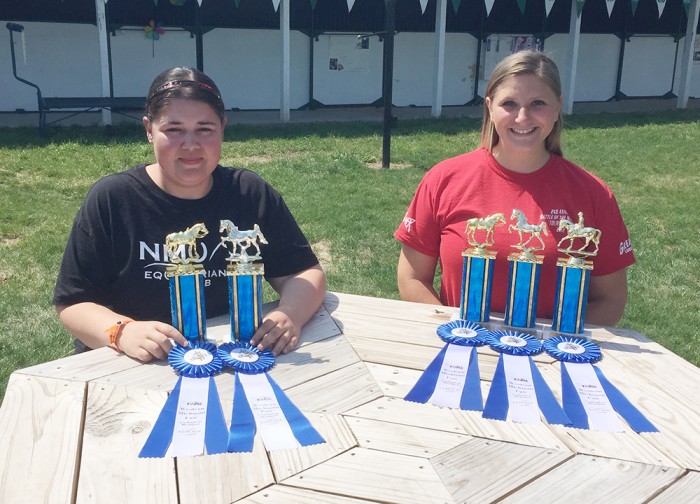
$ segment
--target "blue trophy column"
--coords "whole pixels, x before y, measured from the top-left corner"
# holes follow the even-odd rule
[[[204,271],[197,270],[193,273],[182,274],[175,270],[170,273],[169,279],[172,321],[172,325],[181,332],[186,339],[191,342],[200,342],[206,340],[206,317],[204,287]]]
[[[227,272],[228,278],[231,333],[231,340],[248,342],[262,322],[262,281],[265,267],[261,264],[229,265]]]
[[[472,255],[463,252],[464,259],[460,303],[460,319],[476,322],[488,322],[490,318],[490,309],[495,253],[487,255]]]
[[[552,329],[558,332],[576,334],[584,333],[585,316],[587,303],[587,296],[592,266],[591,261],[580,261],[580,264],[572,264],[565,259],[560,259],[558,263],[557,288],[553,316]]]
[[[541,263],[538,256],[538,262],[520,261],[509,257],[510,264],[506,308],[504,323],[510,326],[524,328],[534,328],[536,319],[537,297],[538,293]]]

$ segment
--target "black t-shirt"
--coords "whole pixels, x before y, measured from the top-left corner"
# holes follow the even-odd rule
[[[204,198],[193,200],[176,198],[162,191],[147,174],[143,164],[124,172],[110,175],[98,181],[91,189],[77,215],[65,250],[53,298],[55,305],[70,305],[82,302],[95,302],[137,320],[158,320],[171,323],[169,283],[165,275],[165,267],[169,264],[165,247],[165,237],[172,232],[183,231],[196,223],[204,223],[210,233],[197,241],[197,250],[205,270],[205,300],[207,317],[228,313],[228,292],[226,268],[229,251],[221,242],[220,220],[229,219],[241,230],[252,230],[257,223],[268,244],[261,247],[266,278],[273,278],[294,274],[319,264],[308,242],[279,194],[258,175],[248,170],[217,166],[213,173],[213,188]]]

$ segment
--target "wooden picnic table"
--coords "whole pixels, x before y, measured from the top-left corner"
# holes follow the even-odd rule
[[[670,503],[695,502],[700,492],[700,369],[640,334],[629,330],[593,328],[593,339],[601,346],[604,357],[597,366],[659,428],[659,433],[597,432],[541,423],[536,425],[484,419],[480,412],[450,409],[402,400],[443,345],[435,329],[450,318],[456,309],[329,292],[320,310],[303,330],[299,349],[280,358],[270,373],[326,440],[324,444],[267,453],[257,433],[253,452],[157,459],[137,457],[177,377],[166,362],[142,364],[107,347],[13,372],[0,411],[0,502],[198,503],[332,503],[579,502]],[[560,363],[543,353],[534,358],[550,388],[561,400]],[[479,364],[485,399],[499,356],[487,347],[479,347]],[[226,371],[215,378],[227,421],[231,421],[233,375]],[[208,336],[221,337],[229,331],[225,317],[209,321]]]

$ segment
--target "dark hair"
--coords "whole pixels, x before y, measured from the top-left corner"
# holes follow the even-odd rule
[[[523,50],[510,55],[503,59],[495,68],[486,87],[485,96],[492,98],[501,84],[510,77],[521,75],[534,75],[542,79],[547,86],[552,90],[557,97],[562,97],[562,88],[559,74],[556,64],[547,56],[541,52],[532,50]],[[499,137],[492,122],[488,108],[484,102],[481,145],[490,152],[499,141]],[[563,125],[561,112],[552,130],[545,140],[545,148],[551,153],[562,155],[560,140]]]
[[[184,67],[176,67],[164,71],[155,77],[149,89],[148,96],[145,107],[145,114],[149,121],[158,116],[164,108],[168,106],[174,99],[185,99],[203,102],[211,106],[223,122],[225,115],[225,109],[220,92],[214,82],[205,74],[197,69]]]

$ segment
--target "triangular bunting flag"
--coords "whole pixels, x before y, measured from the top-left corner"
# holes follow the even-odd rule
[[[281,0],[272,0],[272,1],[274,8],[275,12],[277,12],[279,7],[280,1]]]
[[[666,2],[666,0],[656,0],[658,11],[658,17],[660,18],[664,10]]]
[[[494,4],[495,0],[485,0],[485,5],[487,14],[487,18],[489,16]]]
[[[631,0],[631,8],[633,16],[636,14],[637,7],[639,3],[639,0]]]
[[[521,14],[524,14],[524,12],[526,4],[526,0],[517,0],[517,3]]]
[[[577,16],[581,17],[580,16],[585,3],[585,0],[576,0],[576,2]]]
[[[461,0],[451,0],[455,13],[458,12],[459,9],[461,4]]]
[[[425,12],[426,7],[428,2],[428,0],[420,0],[420,1],[422,12],[423,15]]]
[[[552,8],[555,1],[556,0],[545,0],[546,18],[550,13]]]
[[[609,18],[610,18],[612,10],[613,10],[615,4],[615,0],[606,0],[606,5]]]
[[[349,12],[350,12],[354,6],[355,0],[347,0],[348,13]]]

